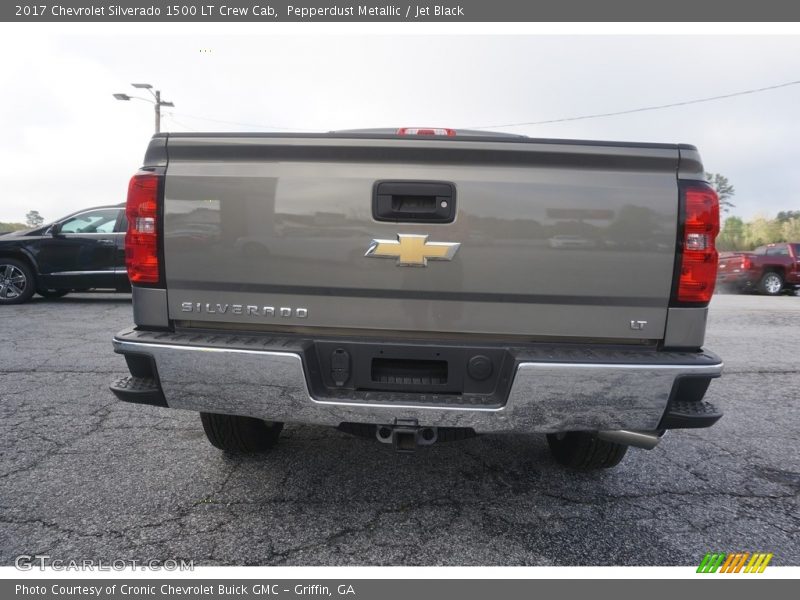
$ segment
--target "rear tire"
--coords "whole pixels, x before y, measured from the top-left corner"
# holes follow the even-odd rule
[[[778,273],[772,272],[768,272],[761,279],[758,286],[759,291],[763,294],[775,296],[781,293],[784,282],[782,276]]]
[[[281,422],[264,421],[260,419],[249,417],[200,412],[201,420],[206,436],[212,445],[227,452],[240,453],[252,453],[265,451],[273,447],[277,442],[283,426]]]
[[[593,434],[586,432],[569,432],[562,434],[547,434],[547,440],[552,455],[559,464],[573,469],[585,471],[610,468],[617,466],[627,452],[628,446],[599,439]]]
[[[9,304],[18,304],[26,302],[32,297],[35,291],[36,284],[34,272],[26,262],[12,258],[0,258],[0,305]]]

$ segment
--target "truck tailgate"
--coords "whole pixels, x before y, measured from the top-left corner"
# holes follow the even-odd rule
[[[351,332],[356,335],[389,330],[410,336],[450,332],[534,338],[663,339],[673,275],[678,215],[678,146],[529,141],[303,136],[172,135],[168,138],[164,212],[164,260],[170,318],[191,325],[222,324],[231,328]],[[454,211],[452,223],[431,223],[412,218],[378,222],[373,215],[377,182],[450,186],[454,193],[447,201]],[[391,201],[414,206],[429,199],[401,195]],[[407,252],[421,266],[399,265]],[[442,256],[438,243],[459,244],[446,247],[451,256]],[[375,244],[383,244],[381,253],[398,257],[374,256]]]

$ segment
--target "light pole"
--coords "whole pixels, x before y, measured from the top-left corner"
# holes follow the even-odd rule
[[[146,89],[153,96],[154,100],[137,96],[133,96],[123,93],[114,93],[113,95],[117,100],[128,101],[132,99],[136,99],[146,101],[154,105],[155,117],[155,133],[160,133],[161,110],[161,106],[174,107],[173,103],[169,101],[162,101],[160,89],[153,91],[152,85],[145,83],[132,83],[132,87],[139,89]]]

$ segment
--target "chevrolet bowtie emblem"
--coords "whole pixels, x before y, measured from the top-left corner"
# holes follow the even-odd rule
[[[452,260],[461,243],[441,242],[427,242],[428,235],[398,234],[396,240],[384,240],[376,239],[372,241],[365,255],[366,257],[393,258],[397,259],[396,266],[412,266],[423,267],[427,266],[427,260]]]

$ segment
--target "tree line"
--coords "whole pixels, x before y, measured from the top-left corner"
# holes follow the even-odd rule
[[[780,211],[775,218],[771,219],[761,215],[747,221],[737,216],[729,216],[725,219],[716,243],[718,250],[722,251],[751,250],[770,243],[785,242],[800,242],[800,211]],[[721,209],[725,214],[735,207],[731,200],[735,193],[735,189],[724,175],[712,173],[706,173],[706,178],[718,193]]]
[[[0,222],[0,234],[31,228],[38,227],[44,223],[44,219],[37,210],[31,210],[26,215],[26,223],[8,222]]]
[[[717,248],[721,251],[748,250],[771,243],[782,242],[800,242],[800,211],[780,211],[775,219],[769,219],[763,216],[758,216],[748,221],[736,216],[731,216],[726,218],[717,239]]]

